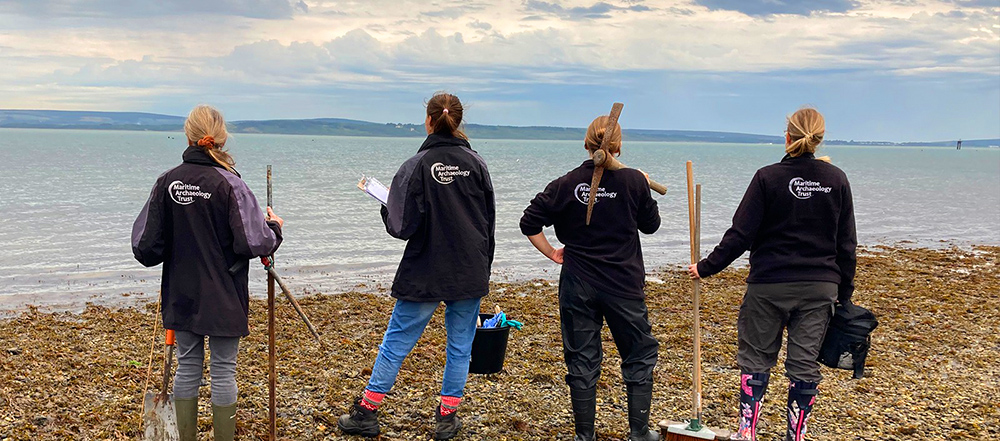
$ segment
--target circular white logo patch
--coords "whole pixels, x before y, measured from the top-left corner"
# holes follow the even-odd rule
[[[168,187],[168,192],[172,200],[176,203],[180,205],[188,205],[194,202],[193,197],[186,196],[182,196],[181,192],[185,191],[186,185],[182,181],[178,180],[172,182]]]

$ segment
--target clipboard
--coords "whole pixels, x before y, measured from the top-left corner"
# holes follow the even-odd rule
[[[388,196],[389,192],[389,188],[373,177],[363,176],[357,186],[361,190],[383,205],[387,205]]]

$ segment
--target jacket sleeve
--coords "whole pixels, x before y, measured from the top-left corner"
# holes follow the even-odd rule
[[[533,236],[542,232],[543,228],[554,224],[555,202],[558,198],[558,180],[550,182],[543,191],[539,193],[530,201],[529,206],[525,209],[519,224],[521,232],[526,236]]]
[[[166,219],[166,214],[164,210],[164,197],[166,189],[163,185],[162,175],[154,185],[149,197],[133,225],[132,229],[131,242],[133,254],[136,260],[146,267],[151,267],[161,263],[165,260],[166,240],[166,233],[165,229]]]
[[[403,164],[394,176],[391,184],[387,204],[380,209],[387,233],[394,237],[404,240],[411,238],[419,229],[423,223],[424,207],[423,174],[420,169],[420,156],[415,156]]]
[[[639,231],[645,234],[653,234],[658,230],[661,224],[661,219],[659,214],[657,201],[653,197],[648,187],[648,183],[645,177],[641,176],[640,184],[643,188],[640,192],[640,200],[638,207],[637,225]]]
[[[709,277],[724,269],[749,249],[755,239],[765,213],[765,194],[763,182],[758,171],[754,176],[742,200],[733,217],[733,224],[724,235],[720,243],[709,256],[698,263],[697,269],[700,277]]]
[[[236,254],[248,258],[272,255],[278,248],[283,240],[280,228],[276,222],[267,222],[255,196],[241,179],[230,180],[231,185],[228,203],[229,222],[233,235],[233,249]]]
[[[844,303],[850,300],[854,290],[854,279],[856,271],[856,249],[857,245],[856,230],[852,193],[849,183],[843,189],[841,213],[838,226],[836,262],[840,270],[841,276],[841,282],[838,289],[838,301]]]
[[[496,219],[495,196],[494,189],[489,172],[484,163],[482,169],[484,190],[486,201],[486,217],[489,224],[489,260],[491,266],[494,259],[496,243],[495,235]]]

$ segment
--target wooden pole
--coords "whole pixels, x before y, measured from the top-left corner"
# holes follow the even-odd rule
[[[275,279],[269,270],[267,278],[267,292],[268,296],[267,300],[268,318],[268,367],[269,408],[268,416],[269,420],[268,432],[270,441],[276,441],[276,349],[275,326]],[[271,165],[267,165],[267,207],[273,207],[272,190],[272,172]]]
[[[694,384],[695,388],[694,397],[695,418],[700,422],[702,419],[702,393],[701,358],[700,315],[700,305],[701,285],[700,280],[694,280],[694,287],[693,291],[694,315]],[[701,208],[701,184],[696,184],[695,211],[694,252],[694,256],[693,263],[700,261],[700,230],[701,226],[700,222]]]
[[[700,292],[700,280],[694,279],[692,283],[693,289],[693,328],[694,342],[693,365],[692,410],[692,421],[688,428],[698,431],[701,427],[701,391],[700,340],[700,319],[699,314]],[[692,161],[687,161],[686,166],[689,218],[689,231],[691,263],[698,263],[698,228],[700,203],[696,199],[696,188],[694,184],[693,165]]]
[[[610,113],[607,127],[602,138],[600,149],[610,156],[609,148],[610,146],[610,136],[608,136],[618,124],[618,120],[623,107],[623,103],[614,103]],[[593,208],[596,201],[596,197],[601,179],[604,171],[604,166],[597,166],[595,162],[595,167],[592,178],[591,186],[589,194],[588,204],[586,218],[586,225],[590,225]]]

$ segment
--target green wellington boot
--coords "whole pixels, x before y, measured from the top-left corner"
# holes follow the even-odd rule
[[[215,441],[232,441],[235,439],[236,419],[237,406],[235,402],[234,404],[227,406],[219,406],[213,404],[212,408],[213,414],[213,425]]]
[[[175,406],[177,421],[177,425],[180,441],[197,441],[198,425],[198,397],[186,399],[175,399]]]

